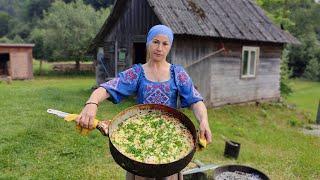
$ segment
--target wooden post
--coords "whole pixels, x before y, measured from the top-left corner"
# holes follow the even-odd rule
[[[115,50],[114,54],[115,52],[115,57],[114,61],[115,65],[115,76],[113,77],[117,77],[118,71],[118,63],[117,65],[118,61],[118,42],[116,39],[115,44],[115,48],[114,52]]]
[[[318,110],[316,119],[316,123],[319,124],[320,124],[320,99],[319,101]]]

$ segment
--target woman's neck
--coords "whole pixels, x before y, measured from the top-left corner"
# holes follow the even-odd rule
[[[165,67],[169,65],[169,63],[168,62],[164,60],[165,61],[153,61],[151,60],[147,62],[146,65],[152,68],[160,69],[159,68],[161,67]]]

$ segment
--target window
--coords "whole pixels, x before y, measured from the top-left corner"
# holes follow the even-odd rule
[[[242,61],[241,74],[241,78],[248,78],[255,77],[256,75],[256,69],[257,63],[259,59],[259,47],[254,47],[244,46],[242,52]]]

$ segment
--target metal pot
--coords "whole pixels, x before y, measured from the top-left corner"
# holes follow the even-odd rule
[[[223,165],[225,166],[220,166],[214,169],[213,176],[214,179],[219,180],[216,178],[222,174],[222,173],[231,172],[241,172],[257,176],[258,177],[262,180],[269,180],[269,177],[267,175],[260,171],[251,167],[242,165]],[[231,179],[227,177],[226,177],[226,179]]]

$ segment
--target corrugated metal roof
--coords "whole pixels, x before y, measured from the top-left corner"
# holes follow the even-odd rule
[[[164,0],[148,0],[149,4],[154,10],[161,22],[171,27],[175,34],[180,34],[215,37],[233,39],[256,41],[299,44],[299,41],[289,33],[282,30],[271,22],[260,7],[250,0],[170,0],[172,1]]]

